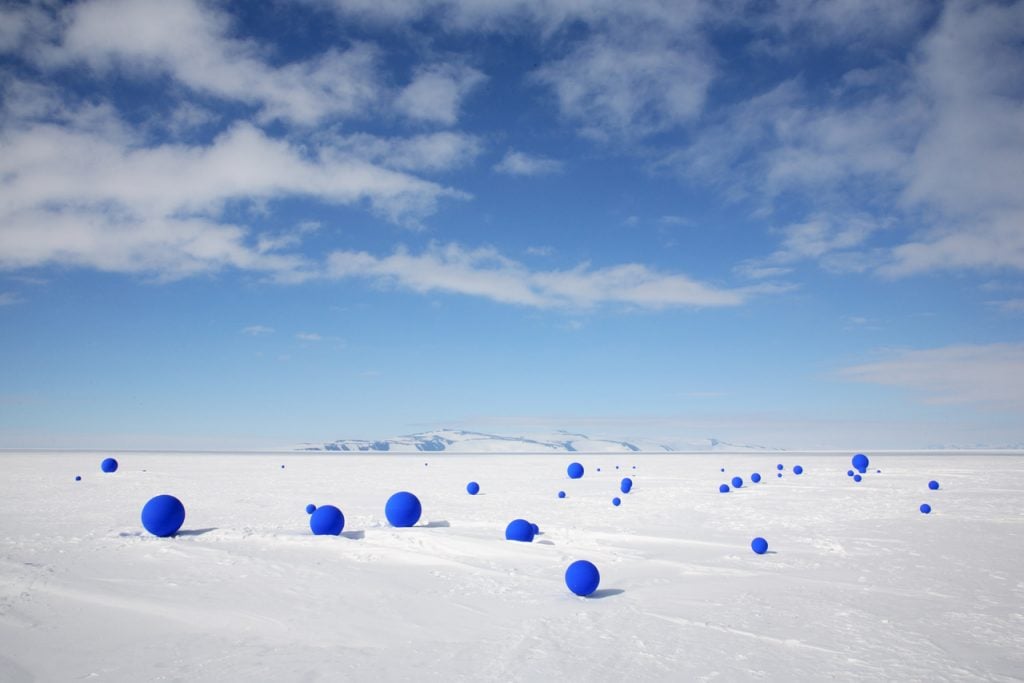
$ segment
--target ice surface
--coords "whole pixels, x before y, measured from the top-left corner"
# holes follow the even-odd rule
[[[873,468],[860,485],[846,477],[850,455],[605,455],[253,455],[117,454],[121,467],[114,475],[99,472],[100,454],[0,454],[0,680],[494,680],[1018,680],[1024,670],[1024,456],[871,455]],[[144,533],[138,516],[146,500],[167,492],[183,500],[188,513],[180,535],[163,540]],[[424,506],[418,526],[396,530],[385,525],[384,502],[398,490],[414,491]],[[592,598],[576,598],[564,586],[564,569],[577,558],[597,564],[601,586]],[[311,536],[305,505],[336,504],[347,517],[342,537]],[[721,496],[717,486],[729,477],[773,469],[776,462],[788,463],[784,474]],[[532,544],[505,542],[504,525],[518,516],[538,523],[542,532]],[[636,484],[619,508],[609,505],[625,470]],[[582,461],[588,474],[578,481],[565,476],[569,460]],[[755,536],[767,538],[770,552],[759,557],[749,547]],[[480,481],[481,494],[467,495],[466,481]],[[800,478],[788,473],[796,461],[806,469]],[[934,507],[931,516],[917,512],[923,501]],[[926,487],[933,477],[943,483],[937,492]]]

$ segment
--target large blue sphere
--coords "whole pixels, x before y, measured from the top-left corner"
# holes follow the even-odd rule
[[[506,529],[505,536],[506,540],[510,540],[524,542],[532,542],[535,534],[531,523],[523,519],[516,519],[509,523]]]
[[[765,554],[768,548],[768,543],[764,538],[760,537],[755,537],[751,543],[751,547],[754,552],[758,554]]]
[[[729,492],[730,488],[727,484],[721,484],[719,488],[719,492],[721,493],[725,493]]]
[[[796,465],[793,469],[794,474],[799,475],[803,474],[803,469],[801,465]]]
[[[928,482],[928,488],[931,490],[938,490],[939,488],[939,484],[937,481],[933,480]]]
[[[930,513],[932,509],[930,505],[926,503],[925,503],[920,506],[920,512],[924,514],[928,514]]]
[[[312,532],[316,535],[339,535],[343,530],[345,521],[343,513],[336,507],[332,505],[324,505],[319,507],[311,514],[309,522]]]
[[[620,484],[620,491],[625,494],[630,493],[633,483],[632,479],[628,478],[623,478]]]
[[[403,491],[393,494],[388,500],[385,507],[385,515],[391,525],[395,527],[410,527],[416,524],[421,515],[422,508],[419,500],[413,493]]]
[[[180,500],[170,494],[164,494],[151,498],[142,509],[141,518],[142,524],[148,532],[159,537],[167,537],[176,533],[183,524],[185,517],[185,509]]]
[[[314,513],[317,508],[318,507],[314,504],[310,503],[305,508],[306,514],[310,514]]]
[[[467,484],[466,488],[467,492],[471,495],[475,495],[479,492],[480,488],[479,483],[472,481]]]
[[[852,466],[861,473],[865,473],[869,463],[869,458],[865,454],[859,453],[854,455],[851,461]]]
[[[743,481],[741,477],[737,476],[732,478],[731,482],[733,488],[741,488],[743,485]]]
[[[751,476],[751,480],[755,483],[759,483],[761,480],[761,475],[758,473],[753,473]]]
[[[106,473],[111,473],[115,472],[118,468],[118,463],[116,459],[112,458],[105,458],[101,463],[101,470]]]
[[[558,494],[558,498],[562,499],[566,497],[566,495],[565,491],[559,491]]]
[[[567,586],[571,592],[579,596],[588,596],[595,592],[600,582],[600,575],[598,570],[594,564],[585,560],[578,560],[569,565],[565,574],[565,581]]]
[[[582,465],[577,462],[573,462],[568,466],[567,471],[569,477],[573,479],[578,479],[582,477],[584,473],[584,469]]]

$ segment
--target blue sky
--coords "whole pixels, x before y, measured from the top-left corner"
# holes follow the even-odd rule
[[[605,436],[733,440],[796,448],[917,448],[931,445],[1024,443],[1024,45],[1024,2],[706,1],[320,0],[226,3],[95,0],[3,4],[0,18],[0,447],[139,448],[260,448],[339,438],[378,438],[446,426],[525,434],[561,428]]]

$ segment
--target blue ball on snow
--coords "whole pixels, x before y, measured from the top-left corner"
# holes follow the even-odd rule
[[[855,473],[854,472],[853,470],[848,470],[847,472],[847,476],[849,477],[853,477]]]
[[[751,476],[751,480],[755,483],[760,483],[762,476],[758,473],[753,473]]]
[[[515,519],[507,525],[505,535],[506,540],[525,542],[532,542],[535,535],[532,524],[524,519]]]
[[[755,537],[751,543],[751,547],[754,552],[758,554],[765,554],[768,548],[768,543],[764,538],[760,537]]]
[[[802,466],[798,465],[793,468],[793,470],[794,474],[799,475],[803,474],[803,470]]]
[[[779,478],[783,478],[781,477],[783,476],[781,472],[779,472],[778,474],[777,472],[777,477]]]
[[[733,488],[741,488],[743,485],[743,481],[741,477],[737,476],[733,477],[731,481]]]
[[[467,484],[466,488],[467,492],[471,495],[477,495],[480,489],[479,483],[472,481]]]
[[[851,461],[852,467],[862,474],[865,473],[869,463],[869,459],[864,453],[858,453],[852,457]]]
[[[572,479],[578,479],[582,477],[584,473],[584,469],[582,465],[577,462],[573,462],[568,466],[567,471],[568,476]]]
[[[578,560],[569,565],[565,573],[565,582],[570,591],[576,595],[584,597],[591,595],[596,591],[600,581],[600,575],[596,566],[591,562],[584,560]]]
[[[853,476],[853,480],[858,483],[862,481],[863,478],[861,474],[857,474]]]
[[[141,517],[142,524],[147,531],[157,537],[167,537],[173,535],[179,530],[185,519],[185,508],[180,500],[170,494],[164,494],[153,497],[146,503],[142,510]]]
[[[939,488],[939,484],[937,481],[933,480],[928,482],[928,488],[931,490],[938,490]]]
[[[613,506],[619,506],[621,503],[621,499],[617,497],[613,497],[612,502]]]
[[[75,477],[75,481],[81,481],[82,477],[79,475],[78,475]]]
[[[567,496],[566,495],[565,491],[559,491],[558,494],[558,498],[563,499]]]
[[[309,503],[305,508],[306,513],[308,514],[312,514],[316,511],[317,507],[315,504]]]
[[[534,535],[535,536],[539,534],[540,533],[539,526],[535,523],[530,523],[531,529]]]
[[[721,493],[725,493],[729,492],[730,488],[727,484],[721,484],[719,488],[719,492]]]
[[[783,464],[777,464],[777,470],[782,471],[784,468]]]
[[[624,494],[630,493],[633,483],[632,479],[628,478],[623,478],[620,484],[620,491]]]
[[[925,503],[919,507],[921,513],[925,514],[929,514],[932,510],[931,506],[929,504]]]
[[[115,472],[118,468],[118,461],[113,458],[105,458],[101,463],[101,470],[105,473],[111,473]]]
[[[324,505],[315,509],[310,518],[310,528],[315,535],[338,535],[342,532],[345,522],[344,516],[340,509],[332,505]]]
[[[421,503],[415,495],[410,492],[402,491],[394,494],[387,501],[385,507],[385,515],[391,525],[395,527],[410,527],[416,524],[420,518],[422,511]]]

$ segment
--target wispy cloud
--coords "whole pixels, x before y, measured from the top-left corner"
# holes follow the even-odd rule
[[[242,333],[251,336],[262,336],[271,334],[275,332],[274,328],[261,325],[252,325],[246,327],[241,330]]]
[[[312,332],[300,332],[295,335],[296,339],[306,342],[318,342],[323,340],[323,338],[320,334]]]
[[[530,176],[553,174],[560,172],[564,166],[561,161],[541,156],[530,155],[526,153],[509,149],[502,160],[492,168],[497,172],[511,175]]]
[[[926,402],[938,404],[957,404],[976,403],[1007,410],[1024,410],[1024,344],[1006,343],[985,345],[960,345],[929,349],[900,351],[891,353],[883,360],[844,368],[839,371],[839,376],[850,380],[903,388],[921,394]]]
[[[423,293],[446,292],[481,297],[504,303],[543,308],[588,308],[609,303],[656,309],[671,307],[715,307],[740,305],[755,291],[751,289],[725,289],[699,282],[681,274],[659,272],[640,264],[625,264],[596,269],[585,263],[568,270],[532,270],[490,248],[468,250],[456,244],[435,245],[418,255],[401,248],[389,256],[377,257],[366,252],[336,251],[328,257],[327,273],[332,278],[359,277]]]

